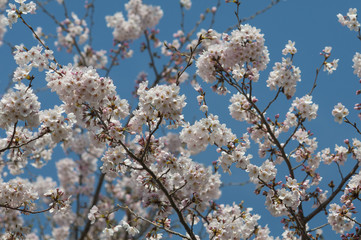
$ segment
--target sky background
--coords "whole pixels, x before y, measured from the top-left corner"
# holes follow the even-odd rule
[[[356,8],[361,12],[361,0],[283,0],[269,10],[246,23],[259,28],[265,36],[265,44],[268,48],[271,60],[266,70],[261,72],[260,80],[253,86],[260,105],[265,104],[274,97],[275,91],[270,91],[266,86],[266,81],[274,63],[282,61],[283,56],[281,52],[288,40],[295,41],[298,52],[294,57],[293,64],[301,69],[301,77],[302,81],[298,83],[295,97],[303,97],[312,87],[316,70],[322,63],[323,57],[319,54],[325,46],[332,46],[331,59],[340,59],[338,69],[331,75],[321,71],[318,78],[318,85],[313,94],[313,101],[319,105],[318,118],[305,124],[318,140],[318,151],[330,146],[333,151],[335,144],[342,145],[344,139],[360,138],[352,127],[334,122],[331,111],[338,102],[342,102],[350,111],[349,120],[361,124],[356,112],[352,107],[361,100],[355,93],[360,87],[359,80],[353,73],[352,60],[355,52],[361,52],[361,43],[356,33],[338,23],[336,15],[341,12],[345,16],[349,8]],[[151,83],[155,77],[148,65],[150,57],[139,51],[139,45],[145,38],[141,38],[130,46],[135,52],[133,58],[122,60],[110,75],[117,87],[119,96],[134,104],[135,100],[131,95],[136,77],[140,71],[147,72]],[[246,207],[253,207],[255,212],[263,217],[259,222],[262,226],[269,224],[272,236],[280,236],[282,232],[281,218],[273,218],[264,207],[264,196],[255,196],[253,183],[242,186],[229,186],[222,189],[222,198],[217,202],[230,204],[244,200]],[[124,10],[125,1],[99,0],[95,2],[95,22],[93,32],[93,48],[96,50],[112,48],[112,30],[106,27],[105,16]],[[172,35],[180,29],[180,9],[178,0],[143,0],[145,4],[160,5],[165,14],[157,27],[161,31],[158,36],[161,41],[173,41]],[[246,131],[247,125],[231,119],[228,109],[230,94],[226,96],[219,96],[212,93],[210,86],[198,79],[205,91],[210,113],[219,115],[220,121],[227,124],[238,137]],[[8,85],[10,76],[16,65],[12,58],[10,48],[5,43],[0,48],[0,69],[1,75],[0,92],[1,96]],[[216,15],[216,22],[213,27],[219,33],[236,24],[235,5],[221,1],[221,5]],[[23,43],[30,49],[32,45],[37,45],[30,32],[22,23],[18,22],[5,35],[5,40],[13,45]],[[192,8],[185,11],[185,28],[191,30],[205,8],[217,5],[217,0],[193,0]],[[191,122],[202,117],[202,113],[198,109],[195,90],[187,83],[182,86],[182,93],[186,94],[188,104],[184,110],[185,120]],[[56,35],[55,27],[51,19],[38,10],[38,14],[25,16],[32,27],[42,26],[45,34]],[[269,4],[270,0],[243,0],[240,9],[240,18],[249,17]],[[281,96],[268,112],[271,117],[280,112],[282,120],[292,101]],[[320,172],[324,174],[323,184],[327,185],[332,179],[337,183],[340,179],[335,165],[327,166],[321,164]],[[39,97],[43,110],[60,103],[56,96],[48,90],[41,90]],[[194,156],[194,160],[210,166],[219,156],[211,146],[205,152]],[[249,174],[234,168],[232,176],[224,175],[222,179],[225,183],[241,183],[247,180]],[[66,1],[69,12],[82,13],[83,0],[71,1]],[[49,9],[59,21],[64,19],[63,11],[56,2],[49,3]],[[46,168],[49,175],[54,177],[56,160],[65,157],[57,150],[53,159]],[[73,62],[71,54],[55,51],[55,56],[62,65]],[[34,83],[35,89],[41,89],[47,85],[42,72]],[[320,217],[310,223],[311,228],[324,224],[328,219],[320,212]],[[253,164],[260,166],[265,159],[259,159],[255,147],[249,152],[254,155]],[[287,174],[282,165],[278,175],[279,180],[284,180],[283,176]],[[347,172],[354,163],[350,158],[343,170]],[[335,236],[330,231],[331,227],[324,228],[326,236]],[[209,17],[202,26],[207,29],[210,22]],[[48,41],[50,48],[55,50],[52,39]],[[164,61],[160,60],[156,64],[160,70]],[[188,73],[193,74],[196,68],[191,67]],[[99,70],[100,76],[105,72]]]

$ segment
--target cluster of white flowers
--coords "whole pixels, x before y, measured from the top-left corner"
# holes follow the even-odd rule
[[[0,0],[0,9],[4,9],[5,8],[7,3],[8,3],[8,0]]]
[[[60,98],[65,104],[64,108],[67,113],[74,113],[78,121],[83,122],[83,111],[90,110],[84,107],[85,104],[92,108],[97,109],[101,108],[107,116],[112,117],[125,118],[129,113],[129,106],[127,101],[119,99],[116,95],[115,87],[112,80],[109,78],[100,77],[94,68],[90,67],[74,67],[70,64],[57,71],[48,71],[46,75],[47,84],[50,89],[58,94]]]
[[[70,197],[72,196],[67,196],[62,189],[56,188],[58,189],[52,189],[48,191],[43,195],[48,198],[49,198],[51,202],[49,205],[51,208],[49,212],[60,216],[64,213],[68,213],[66,212],[71,208],[70,201]]]
[[[357,173],[359,174],[353,176],[347,184],[345,188],[344,193],[340,198],[341,202],[345,204],[347,206],[351,206],[351,205],[353,201],[354,200],[358,199],[359,193],[361,190],[361,172]]]
[[[319,53],[325,57],[324,66],[324,71],[326,71],[329,73],[327,74],[332,74],[334,70],[336,70],[338,66],[338,63],[339,59],[335,59],[331,62],[327,62],[326,60],[330,57],[332,48],[333,47],[327,46],[321,51],[323,52]]]
[[[73,114],[68,114],[68,121],[65,121],[65,117],[61,114],[64,112],[63,105],[61,106],[54,106],[54,109],[50,109],[42,111],[40,116],[40,120],[42,124],[42,128],[45,129],[49,129],[51,132],[51,137],[54,142],[57,143],[65,139],[69,136],[74,120],[72,122],[72,118]]]
[[[30,3],[26,3],[25,4],[26,0],[16,0],[14,1],[20,4],[20,6],[18,10],[16,6],[17,5],[10,3],[9,2],[9,7],[11,8],[6,10],[8,16],[7,17],[6,22],[9,26],[11,28],[14,23],[16,23],[19,17],[19,14],[27,14],[29,13],[34,14],[36,9],[36,5],[35,3],[31,1]]]
[[[0,14],[0,47],[3,43],[3,39],[5,34],[7,30],[7,20],[6,16],[5,16],[2,14]]]
[[[192,41],[191,43],[187,45],[187,49],[190,49],[191,46],[194,50],[194,48],[197,44],[200,37],[202,35],[202,43],[200,47],[201,47],[205,50],[207,50],[210,46],[220,44],[222,43],[222,34],[217,32],[216,30],[212,29],[204,30],[206,29],[201,29],[197,34],[197,38],[193,40]]]
[[[36,161],[32,165],[37,168],[39,168],[43,165],[41,161],[43,160],[47,161],[51,159],[52,150],[55,146],[52,141],[48,134],[42,135],[47,132],[34,133],[23,127],[17,127],[15,134],[13,129],[9,128],[6,132],[6,138],[0,139],[0,149],[6,149],[7,147],[11,147],[6,156],[6,158],[0,158],[1,161],[8,162],[6,164],[12,175],[23,173],[23,169],[27,166],[28,160],[32,159]],[[38,139],[35,142],[34,139]]]
[[[148,84],[148,80],[144,82],[140,83],[137,93],[139,96],[139,108],[133,112],[134,116],[131,120],[129,124],[130,128],[135,131],[140,132],[142,128],[143,124],[145,124],[149,121],[155,121],[161,117],[163,120],[170,120],[173,127],[177,127],[183,119],[182,111],[186,104],[185,99],[185,95],[179,95],[180,88],[176,84],[168,85],[158,85],[150,89],[147,88]]]
[[[336,70],[338,66],[338,63],[339,59],[335,59],[331,62],[326,62],[324,66],[324,71],[326,71],[330,74],[332,74],[334,70]]]
[[[342,15],[341,13],[337,14],[338,20],[344,27],[345,25],[352,31],[359,31],[360,25],[360,24],[357,20],[357,9],[355,8],[350,8],[348,14],[347,12],[347,16]]]
[[[191,0],[180,0],[180,4],[186,9],[189,10],[190,9],[192,4]]]
[[[78,167],[75,161],[70,158],[65,158],[56,162],[57,173],[59,178],[60,184],[61,187],[65,190],[67,194],[76,194],[75,190],[76,188],[76,184],[78,183],[79,179],[79,172]]]
[[[361,78],[361,54],[357,52],[356,52],[352,60],[354,64],[353,65],[354,72],[352,72],[356,75],[360,78]]]
[[[216,210],[207,216],[207,221],[210,224],[205,224],[205,226],[209,235],[209,239],[221,240],[226,239],[248,239],[252,234],[258,227],[258,221],[261,217],[256,214],[251,214],[252,208],[242,209],[241,207],[235,204],[231,205],[218,205]]]
[[[250,161],[253,157],[253,155],[251,154],[246,155],[246,150],[247,148],[241,144],[239,144],[232,152],[231,154],[222,151],[221,155],[218,159],[217,162],[222,168],[224,172],[228,172],[229,174],[231,173],[230,168],[232,164],[232,163],[236,163],[236,167],[239,168],[246,169],[248,165],[249,167]]]
[[[351,219],[352,214],[346,206],[344,204],[342,207],[334,203],[330,205],[329,213],[327,219],[328,219],[328,223],[332,226],[332,229],[338,233],[343,233],[348,231],[352,229],[355,223]]]
[[[248,123],[252,123],[259,120],[258,115],[255,109],[251,107],[253,106],[252,105],[248,100],[249,96],[247,94],[247,98],[245,95],[239,93],[235,93],[230,99],[231,105],[228,106],[230,113],[231,116],[235,119],[241,121],[247,121]],[[254,104],[257,100],[255,96],[254,97],[253,95],[251,100]]]
[[[15,61],[18,65],[13,77],[13,81],[20,81],[25,78],[29,79],[29,74],[32,68],[37,68],[40,72],[44,69],[49,69],[49,61],[54,59],[52,50],[46,50],[42,54],[43,47],[39,45],[35,47],[34,45],[30,50],[26,49],[24,45],[15,45],[16,50],[13,52]]]
[[[30,232],[30,228],[24,225],[25,222],[19,211],[16,211],[8,210],[4,208],[0,208],[0,216],[2,220],[2,230],[1,238],[6,239],[14,239],[14,237],[24,237],[24,235],[29,233]],[[38,240],[37,235],[34,240]]]
[[[295,47],[295,42],[293,42],[290,40],[289,40],[285,47],[282,51],[282,54],[285,55],[289,54],[293,55],[297,53],[297,49]]]
[[[293,209],[294,210],[296,210],[299,204],[301,203],[300,198],[300,192],[296,189],[292,191],[289,191],[284,188],[280,188],[282,189],[277,190],[277,193],[278,197],[286,207],[289,207]]]
[[[343,121],[343,120],[349,113],[348,109],[343,105],[341,103],[337,103],[339,104],[335,105],[333,110],[332,111],[332,115],[334,116],[334,120],[339,123],[341,124]]]
[[[297,82],[301,81],[301,70],[293,65],[292,64],[292,60],[289,58],[282,58],[282,63],[278,62],[276,62],[272,72],[270,72],[269,77],[267,81],[267,87],[270,87],[271,90],[274,90],[278,88],[283,88],[283,93],[288,97],[286,98],[291,98],[294,94],[296,92],[296,88]]]
[[[250,181],[256,184],[266,184],[268,183],[276,178],[277,170],[274,163],[270,160],[266,160],[261,166],[262,167],[255,166],[257,165],[249,164],[247,167],[247,172],[249,172]]]
[[[246,76],[251,80],[256,81],[258,80],[258,72],[264,70],[269,61],[269,54],[266,46],[264,46],[264,41],[263,34],[261,34],[259,29],[258,29],[247,24],[245,25],[241,25],[239,29],[232,31],[231,35],[223,34],[222,40],[220,43],[211,45],[200,55],[196,63],[197,73],[205,82],[210,83],[216,81],[218,71],[222,70],[233,73],[234,77],[238,80]]]
[[[88,39],[89,35],[89,28],[88,28],[85,20],[83,19],[79,19],[79,18],[73,11],[71,14],[73,20],[67,18],[62,22],[61,23],[62,26],[57,27],[57,36],[58,40],[55,42],[55,46],[56,46],[60,49],[61,47],[65,47],[68,52],[71,52],[75,42],[76,37],[79,37],[77,44],[83,44]],[[66,35],[62,35],[65,31]]]
[[[271,216],[277,217],[287,215],[288,213],[286,206],[280,201],[278,200],[278,196],[275,192],[273,189],[269,190],[266,197],[265,203],[267,210],[273,215]]]
[[[361,141],[355,138],[353,138],[353,141],[352,145],[353,149],[352,150],[353,154],[353,158],[359,161],[361,161]]]
[[[101,239],[107,239],[113,236],[114,234],[122,229],[124,229],[128,232],[130,236],[134,236],[138,234],[139,232],[139,230],[137,228],[130,226],[127,222],[123,221],[121,221],[120,224],[115,226],[116,227],[108,228],[104,228],[102,236],[105,237]]]
[[[205,211],[209,206],[209,201],[220,198],[220,189],[221,183],[220,178],[220,174],[216,173],[212,173],[211,167],[206,168],[202,164],[198,164],[188,157],[184,156],[177,158],[164,151],[161,151],[151,158],[158,164],[151,165],[152,171],[161,178],[165,187],[171,191],[178,189],[174,193],[175,199],[179,199],[178,204],[180,208],[193,207],[196,205],[199,211]],[[141,195],[143,203],[146,206],[154,205],[163,206],[167,206],[167,210],[158,212],[164,217],[167,217],[171,212],[168,205],[168,201],[160,189],[157,188],[153,181],[149,181],[151,177],[148,173],[144,172],[134,172],[133,176],[138,183],[137,189],[138,187],[142,191],[138,191]],[[162,174],[167,171],[167,175]]]
[[[146,5],[142,3],[142,0],[131,0],[124,6],[128,13],[128,20],[126,21],[123,15],[123,13],[119,12],[112,16],[106,16],[107,26],[113,28],[114,28],[113,35],[114,39],[120,42],[130,40],[134,40],[140,37],[143,32],[148,28],[151,28],[158,24],[159,21],[163,15],[163,12],[159,6]]]
[[[32,183],[30,183],[27,179],[15,178],[7,182],[0,182],[0,204],[4,206],[28,210],[33,210],[36,208],[36,204],[33,202],[39,198],[38,194],[35,190]]]
[[[294,134],[292,138],[292,139],[296,139],[299,142],[300,146],[296,149],[292,155],[291,153],[291,157],[295,158],[297,162],[304,161],[302,160],[307,159],[308,167],[308,171],[310,171],[314,172],[319,166],[320,161],[320,157],[318,156],[313,156],[312,154],[316,151],[318,144],[315,137],[314,138],[310,138],[309,132],[306,131],[302,129],[298,129]]]
[[[229,143],[232,143],[236,138],[236,137],[226,125],[219,123],[218,116],[210,114],[207,118],[204,118],[199,121],[197,121],[192,125],[186,124],[180,133],[180,137],[182,141],[186,143],[188,148],[192,154],[196,154],[200,152],[205,150],[208,144],[219,146],[217,147],[225,146]]]
[[[221,175],[217,173],[212,173],[212,167],[206,167],[201,164],[194,162],[190,158],[182,156],[178,158],[179,163],[172,162],[173,165],[180,165],[174,169],[179,169],[179,172],[174,172],[174,175],[172,177],[171,184],[173,184],[174,189],[181,188],[178,193],[179,199],[183,199],[182,204],[187,206],[192,202],[192,207],[196,204],[198,209],[202,211],[206,210],[209,205],[209,202],[219,198],[221,194],[220,188],[221,186]],[[181,186],[186,183],[187,184],[184,188],[184,190]],[[194,198],[190,200],[190,196]],[[193,203],[194,200],[197,200]]]
[[[338,146],[336,143],[334,151],[336,152],[336,154],[331,154],[329,147],[321,151],[321,155],[322,159],[325,164],[331,164],[332,162],[336,162],[342,165],[346,162],[349,153],[347,148],[342,146]]]
[[[30,128],[39,126],[39,117],[40,103],[38,102],[38,98],[33,92],[32,88],[27,87],[24,83],[19,83],[14,86],[15,91],[11,90],[3,96],[0,102],[0,128],[7,129],[19,120],[25,121],[25,126]]]
[[[76,54],[74,57],[74,66],[91,66],[97,69],[101,69],[105,67],[108,61],[105,50],[96,51],[92,49],[89,45],[85,45],[83,49],[83,52],[81,52],[81,56]]]
[[[108,176],[116,177],[118,172],[125,173],[127,169],[125,166],[131,165],[130,161],[126,159],[125,150],[122,146],[116,146],[118,147],[109,148],[108,150],[102,158],[101,160],[103,163],[103,167],[102,165],[101,169],[103,173],[107,173],[107,177]]]
[[[297,113],[303,118],[307,118],[309,121],[316,118],[317,116],[318,105],[312,102],[312,96],[308,95],[303,96],[305,97],[300,98],[296,97],[297,98],[293,101],[292,106],[289,110],[289,113],[291,113],[297,109]]]

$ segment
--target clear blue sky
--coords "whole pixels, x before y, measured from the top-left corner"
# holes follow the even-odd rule
[[[298,52],[294,58],[294,65],[300,67],[302,81],[298,85],[295,96],[301,97],[310,91],[315,77],[316,68],[322,63],[323,57],[318,55],[325,46],[333,46],[331,58],[340,58],[338,69],[331,75],[321,71],[318,80],[318,85],[313,95],[313,100],[319,105],[318,118],[311,122],[306,122],[306,126],[314,133],[319,142],[319,150],[329,147],[333,150],[335,144],[342,144],[344,139],[360,138],[353,129],[345,124],[340,125],[334,121],[331,112],[333,108],[338,102],[342,102],[350,111],[349,119],[361,123],[353,109],[354,104],[360,102],[360,98],[354,94],[360,86],[357,76],[353,75],[352,58],[356,51],[361,52],[361,41],[356,37],[356,33],[338,23],[336,15],[339,13],[346,14],[349,8],[357,8],[361,13],[361,1],[357,0],[283,0],[268,11],[247,22],[260,29],[264,35],[270,54],[270,62],[267,69],[261,73],[260,79],[255,86],[255,94],[259,99],[261,104],[266,104],[275,92],[267,89],[266,81],[274,63],[280,61],[283,56],[281,52],[288,40],[295,41]],[[153,75],[148,65],[149,59],[147,55],[138,51],[140,41],[135,41],[132,47],[136,52],[133,58],[121,61],[119,66],[112,71],[110,75],[117,86],[119,95],[132,103],[136,101],[130,96],[134,86],[134,80],[140,71],[147,71],[151,82]],[[263,216],[259,223],[263,225],[268,224],[274,237],[282,234],[282,226],[279,222],[281,218],[273,219],[264,207],[264,197],[253,195],[254,186],[249,184],[242,187],[225,187],[219,203],[228,203],[245,201],[245,207],[253,207],[255,212]],[[108,50],[112,47],[112,40],[111,29],[106,28],[105,15],[112,15],[123,8],[125,1],[95,1],[95,24],[93,37],[95,50],[103,49]],[[144,2],[148,4],[160,5],[164,11],[164,15],[158,27],[161,31],[159,36],[160,40],[172,41],[172,36],[179,28],[180,13],[178,0],[166,1],[154,0]],[[207,92],[207,101],[209,105],[209,112],[220,115],[220,120],[232,128],[234,133],[240,136],[248,126],[231,119],[227,108],[230,96],[219,96],[212,94],[210,87],[203,83],[203,87]],[[216,18],[216,23],[213,28],[219,32],[225,31],[228,27],[236,25],[236,19],[234,15],[234,4],[225,4],[223,0]],[[11,57],[9,47],[4,44],[0,49],[1,95],[8,83],[11,72],[16,66]],[[13,28],[6,33],[5,40],[14,44],[26,43],[27,48],[37,44],[32,38],[30,31],[24,27],[19,21]],[[216,6],[217,0],[193,0],[193,7],[186,12],[186,29],[191,29],[205,7]],[[185,119],[191,122],[202,116],[196,104],[195,91],[187,84],[183,90],[187,97],[188,104],[184,112]],[[25,16],[34,27],[42,26],[45,33],[56,35],[55,29],[50,19],[38,9],[38,14]],[[270,0],[243,0],[240,10],[241,18],[252,15],[269,4]],[[49,91],[39,92],[43,110],[59,103],[55,95]],[[282,96],[276,103],[274,108],[268,111],[269,116],[279,113],[284,114],[292,103]],[[195,156],[194,160],[209,165],[219,157],[212,147],[207,152]],[[326,174],[323,181],[325,185],[331,180],[339,181],[339,176],[332,178],[336,172],[336,166],[321,166],[321,172]],[[234,169],[232,176],[224,176],[224,182],[244,182],[247,178],[247,173]],[[72,61],[72,56],[54,51],[56,58],[64,65]],[[84,1],[66,1],[70,11],[77,12]],[[50,9],[59,20],[63,19],[62,9],[54,3]],[[40,74],[35,83],[35,89],[47,86]],[[315,227],[327,221],[323,214],[321,219],[311,223],[311,227]],[[254,164],[259,165],[263,161],[257,158],[257,153],[253,148]],[[287,172],[277,174],[281,181]],[[209,27],[209,21],[206,21],[203,27]],[[48,169],[54,169],[53,160]],[[63,156],[56,154],[54,160]],[[330,227],[326,227],[324,232],[329,232]],[[161,68],[162,60],[156,64]],[[194,74],[194,67],[189,73]],[[345,170],[349,169],[350,165],[346,165]],[[45,27],[46,22],[51,23]]]

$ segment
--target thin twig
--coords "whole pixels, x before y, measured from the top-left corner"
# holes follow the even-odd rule
[[[0,207],[1,207],[9,209],[18,211],[28,214],[37,214],[46,212],[51,210],[54,207],[50,207],[46,209],[39,211],[32,211],[24,209],[20,209],[19,207],[12,207],[7,205],[1,204],[0,203]]]
[[[192,239],[187,236],[180,233],[174,231],[168,228],[164,227],[164,226],[153,222],[137,214],[133,211],[127,206],[122,206],[118,205],[118,208],[120,208],[128,211],[137,218],[138,218],[158,228],[162,229],[171,234],[173,234],[179,236],[183,238],[188,239],[190,239],[188,240]]]

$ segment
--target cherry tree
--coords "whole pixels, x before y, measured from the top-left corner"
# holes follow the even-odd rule
[[[322,149],[309,122],[317,121],[319,106],[315,100],[319,76],[324,74],[328,76],[338,69],[339,59],[332,55],[332,47],[327,45],[320,49],[320,66],[317,66],[313,82],[307,93],[301,96],[296,90],[302,83],[301,69],[296,63],[298,51],[295,41],[286,39],[281,59],[271,62],[267,41],[261,30],[247,22],[271,9],[281,1],[274,0],[245,19],[240,12],[243,6],[240,1],[217,1],[207,7],[189,31],[185,26],[186,13],[192,10],[192,0],[180,0],[181,22],[169,42],[160,37],[158,26],[165,13],[162,6],[157,6],[138,0],[130,0],[105,17],[105,26],[111,30],[112,36],[100,36],[113,44],[109,50],[97,49],[93,46],[96,29],[94,25],[98,14],[95,0],[86,1],[78,12],[73,12],[73,2],[63,0],[51,1],[1,0],[0,5],[0,44],[10,46],[15,66],[9,85],[0,99],[0,222],[2,239],[215,239],[323,239],[326,231],[333,236],[344,239],[361,239],[361,224],[356,216],[360,202],[361,176],[359,165],[361,158],[361,141],[355,138]],[[248,182],[237,186],[241,192],[244,184],[252,185],[255,195],[264,206],[282,231],[278,237],[258,213],[259,204],[236,200],[224,204],[221,195],[227,175],[247,176]],[[149,73],[139,72],[135,84],[120,83],[122,76],[111,74],[128,59],[147,55],[149,62]],[[328,115],[336,122],[350,127],[356,136],[361,133],[357,125],[358,119],[352,119],[350,113],[361,110],[361,103],[356,103],[352,111],[339,101]],[[214,111],[208,99],[216,95],[226,100],[229,113],[232,119],[247,126],[243,131],[227,127],[228,123]],[[356,8],[350,8],[348,12],[335,13],[335,26],[338,22],[361,40]],[[234,22],[226,31],[213,28],[220,7],[225,5]],[[5,39],[17,25],[23,25],[22,38],[31,40],[26,42],[9,42]],[[361,78],[361,53],[355,52],[352,60],[355,79]],[[44,29],[31,23],[39,14],[53,25],[42,22]],[[184,110],[187,104],[195,104],[199,111],[195,116]],[[198,162],[196,157],[203,152],[209,152],[209,161]],[[134,95],[132,99],[124,99],[120,93],[123,87]],[[322,176],[331,167],[337,167],[337,176]],[[53,104],[41,95],[57,96],[59,104]],[[258,95],[257,88],[267,87],[267,94]]]

